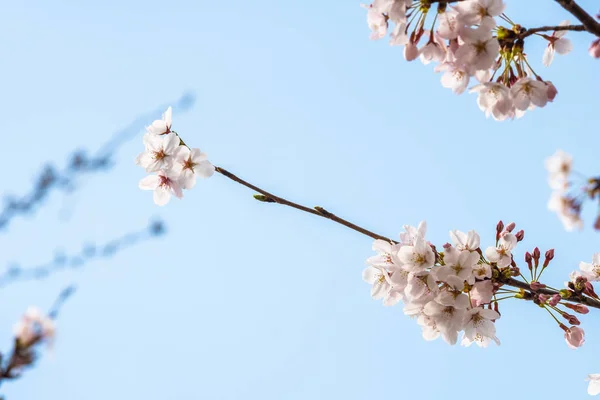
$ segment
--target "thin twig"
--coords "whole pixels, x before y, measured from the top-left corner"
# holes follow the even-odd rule
[[[263,195],[265,197],[259,196],[255,196],[256,199],[263,202],[269,202],[284,205],[321,217],[331,220],[347,227],[372,238],[383,240],[393,243],[397,243],[396,241],[368,230],[339,217],[318,206],[311,208],[292,202],[272,194],[242,179],[228,171],[220,167],[215,167],[216,171],[226,177]]]
[[[600,23],[599,23],[573,0],[554,0],[561,6],[570,13],[581,22],[587,31],[599,37],[600,37]]]
[[[531,28],[527,30],[518,36],[522,39],[539,32],[552,31],[586,31],[585,25],[566,25],[564,26],[544,26],[536,28]]]

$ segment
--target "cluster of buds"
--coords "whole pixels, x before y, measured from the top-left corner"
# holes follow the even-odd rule
[[[189,148],[172,129],[172,108],[168,107],[161,120],[156,120],[147,128],[143,140],[145,150],[135,159],[135,163],[145,169],[150,175],[142,179],[138,185],[142,190],[154,190],[154,202],[158,205],[162,206],[168,203],[172,195],[178,198],[183,198],[183,189],[192,189],[195,185],[197,177],[206,178],[212,176],[215,171],[214,167],[207,159],[207,155],[196,148]]]
[[[583,221],[581,218],[581,214],[583,203],[587,200],[600,200],[600,178],[587,178],[583,175],[572,170],[572,156],[558,149],[555,154],[547,158],[545,164],[548,174],[548,182],[550,187],[553,191],[548,203],[548,209],[556,213],[566,230],[571,231],[583,228]],[[595,230],[600,230],[600,213],[596,219],[594,226]]]
[[[15,336],[13,352],[6,362],[0,354],[0,381],[4,379],[13,379],[18,377],[23,369],[27,367],[32,366],[36,359],[36,350],[37,346],[43,343],[52,344],[55,336],[55,322],[49,317],[44,315],[36,308],[30,307],[24,314],[19,322],[14,325],[13,332]]]
[[[487,247],[483,252],[480,246],[480,237],[474,230],[467,233],[455,230],[450,232],[452,244],[446,243],[441,251],[425,239],[426,227],[424,221],[417,227],[405,226],[399,242],[374,241],[373,248],[378,254],[367,260],[368,267],[363,271],[363,279],[372,285],[371,296],[375,299],[383,299],[384,305],[391,306],[403,301],[405,314],[416,318],[426,340],[433,340],[441,336],[447,343],[453,345],[458,342],[459,333],[463,332],[461,344],[467,346],[473,343],[485,348],[491,341],[500,343],[496,335],[495,321],[500,318],[499,301],[510,298],[529,300],[548,311],[564,331],[564,336],[568,346],[574,348],[582,346],[585,339],[584,332],[577,317],[560,308],[565,308],[583,315],[590,311],[582,302],[597,299],[589,280],[600,280],[600,254],[595,255],[593,264],[581,263],[581,273],[573,274],[567,289],[560,291],[547,287],[539,279],[554,257],[554,250],[545,251],[544,258],[538,248],[525,254],[525,261],[530,272],[529,281],[524,277],[513,256],[517,243],[524,239],[523,230],[514,233],[515,223],[505,226],[501,221],[497,224],[495,245]],[[564,325],[557,316],[565,319],[571,326]]]
[[[408,62],[419,58],[425,65],[434,62],[440,63],[434,71],[444,73],[441,78],[442,85],[461,95],[467,88],[472,77],[480,82],[469,90],[478,93],[478,106],[485,114],[499,120],[519,118],[528,110],[545,106],[548,102],[552,102],[557,94],[557,89],[551,82],[545,80],[531,68],[524,50],[526,38],[535,34],[512,22],[504,13],[505,5],[502,0],[464,0],[453,6],[444,1],[437,2],[430,0],[375,0],[369,5],[363,5],[367,10],[367,22],[372,32],[371,39],[381,39],[388,33],[390,20],[395,25],[390,35],[390,46],[404,46],[404,57]],[[534,33],[548,42],[542,60],[544,65],[549,66],[555,53],[566,54],[572,50],[572,43],[564,37],[566,30],[556,30],[551,35]],[[498,26],[496,18],[502,19],[510,27]],[[569,21],[563,21],[558,27],[569,26]],[[435,14],[428,26],[427,17],[431,14]]]

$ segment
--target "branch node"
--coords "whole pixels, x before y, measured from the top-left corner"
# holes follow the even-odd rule
[[[262,202],[271,203],[276,203],[276,201],[270,197],[260,194],[255,194],[253,197],[257,200]]]

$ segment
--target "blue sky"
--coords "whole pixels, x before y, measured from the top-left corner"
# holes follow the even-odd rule
[[[558,86],[556,102],[510,123],[487,120],[477,107],[475,95],[456,96],[441,86],[431,67],[403,62],[401,50],[370,40],[364,13],[358,3],[337,1],[309,4],[304,2],[108,1],[98,2],[54,1],[11,2],[0,16],[0,49],[4,55],[1,84],[5,150],[0,160],[3,193],[24,193],[44,160],[61,164],[74,148],[96,149],[113,133],[145,114],[191,90],[197,100],[189,111],[174,110],[174,127],[190,145],[200,147],[215,163],[268,190],[307,205],[318,205],[379,233],[396,237],[403,225],[428,220],[428,239],[442,245],[450,229],[479,230],[483,243],[492,243],[496,221],[513,221],[526,232],[516,257],[535,247],[556,249],[556,257],[545,278],[559,286],[579,263],[599,250],[598,234],[590,229],[595,210],[585,210],[586,230],[568,234],[545,206],[549,194],[542,161],[559,147],[574,154],[576,170],[596,173],[598,62],[586,55],[590,36],[570,33],[576,49],[568,56],[557,56],[551,68],[540,66],[544,42],[533,40],[526,45],[537,71]],[[142,123],[137,137],[119,150],[116,169],[83,181],[75,197],[53,196],[36,216],[17,219],[0,237],[3,261],[35,265],[52,258],[56,248],[75,253],[88,241],[102,242],[144,226],[151,217],[161,217],[168,223],[169,235],[128,249],[109,261],[92,262],[84,270],[63,272],[43,281],[16,284],[0,290],[0,338],[8,350],[12,325],[30,303],[47,308],[64,285],[75,283],[79,290],[62,311],[56,348],[20,381],[1,387],[8,399],[288,399],[457,398],[466,394],[501,400],[509,395],[533,398],[586,398],[586,374],[599,371],[600,329],[595,312],[581,318],[588,338],[582,350],[570,351],[552,320],[532,303],[505,302],[497,328],[503,345],[486,349],[451,347],[441,341],[425,342],[416,323],[403,315],[401,307],[386,308],[372,299],[360,276],[373,241],[335,224],[279,206],[253,201],[252,192],[218,175],[200,183],[181,200],[159,209],[136,184],[145,174],[132,160],[142,149]],[[552,1],[536,0],[517,10],[520,1],[508,1],[507,15],[526,26],[556,24],[569,16]],[[63,222],[58,216],[66,201],[74,206],[69,220]]]

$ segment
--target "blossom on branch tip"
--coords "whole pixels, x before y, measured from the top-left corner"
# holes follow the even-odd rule
[[[161,136],[157,136],[147,133],[143,139],[146,149],[145,151],[138,155],[135,160],[136,164],[146,169],[146,172],[155,172],[164,169],[169,169],[173,167],[174,155],[175,151],[179,148],[180,141],[179,137],[173,133],[166,134]]]
[[[190,189],[194,187],[196,183],[196,177],[207,178],[213,175],[215,171],[215,167],[207,160],[207,155],[196,148],[190,150],[187,146],[179,146],[174,153],[174,158],[173,171],[175,175],[179,175],[178,181],[183,189]]]
[[[591,263],[581,262],[579,266],[582,273],[584,277],[585,277],[590,281],[600,281],[600,253],[594,253]]]
[[[178,182],[179,175],[171,171],[158,171],[155,175],[151,175],[144,178],[139,182],[139,188],[143,190],[153,190],[154,192],[153,198],[155,203],[160,206],[166,205],[170,200],[172,194],[181,199],[183,196],[182,188]]]
[[[543,55],[543,64],[547,67],[551,64],[554,58],[554,53],[556,52],[562,55],[568,54],[574,48],[570,40],[563,36],[568,32],[565,30],[560,30],[558,31],[554,31],[548,40],[549,40],[548,46],[546,48]],[[566,26],[570,25],[570,21],[566,20],[560,23],[559,26]]]
[[[497,247],[488,247],[485,252],[485,254],[489,261],[494,262],[501,268],[507,267],[511,264],[512,260],[512,256],[511,251],[516,247],[517,241],[516,236],[510,233],[505,233],[500,239]]]
[[[172,109],[170,105],[163,115],[161,120],[155,120],[151,125],[146,128],[147,132],[154,135],[162,135],[167,134],[171,132],[172,120]]]
[[[570,348],[575,349],[582,346],[585,341],[585,334],[584,330],[576,326],[572,326],[569,328],[565,328],[565,334],[564,336],[567,344]]]

